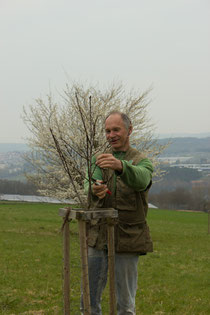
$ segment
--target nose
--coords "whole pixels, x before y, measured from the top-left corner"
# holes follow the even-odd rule
[[[112,138],[115,137],[115,133],[112,131],[111,130],[109,135],[111,139]]]

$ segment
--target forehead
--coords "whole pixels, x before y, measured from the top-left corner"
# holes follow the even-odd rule
[[[117,114],[113,114],[111,115],[106,119],[105,124],[105,128],[111,128],[117,126],[121,127],[125,127],[124,124],[123,119],[122,121],[121,115]]]

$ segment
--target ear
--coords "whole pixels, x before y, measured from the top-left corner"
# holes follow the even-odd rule
[[[134,127],[130,126],[128,131],[128,135],[129,137],[132,132],[133,130],[133,128]]]

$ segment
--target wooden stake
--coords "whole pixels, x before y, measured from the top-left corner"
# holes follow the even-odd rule
[[[115,256],[114,237],[114,227],[113,220],[109,220],[108,227],[107,226],[108,232],[108,260],[109,280],[109,288],[110,304],[109,302],[110,310],[110,315],[115,315],[116,313],[116,306],[115,287]]]
[[[90,296],[89,284],[88,265],[88,254],[87,249],[86,230],[86,222],[82,220],[78,220],[79,229],[80,243],[81,262],[82,264],[82,283],[83,297],[84,311],[84,315],[91,315]]]
[[[69,247],[70,249],[70,238],[69,227],[69,223],[68,219],[67,219],[63,227],[63,238],[64,256],[64,315],[70,315],[70,266],[69,261],[70,261],[69,257],[70,253]]]

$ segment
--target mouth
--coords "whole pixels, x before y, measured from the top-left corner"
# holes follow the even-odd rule
[[[118,139],[113,139],[115,140],[111,140],[108,142],[112,145],[116,144],[118,141]]]

